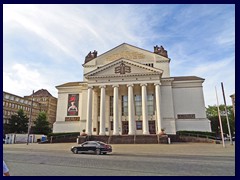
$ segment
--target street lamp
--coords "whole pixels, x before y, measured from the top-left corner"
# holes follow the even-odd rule
[[[33,90],[31,103],[30,116],[28,125],[28,129],[27,140],[27,146],[29,142],[29,137],[31,126],[32,115],[33,103],[34,90]]]
[[[226,106],[226,102],[224,90],[223,83],[221,82],[223,97],[224,100],[225,114],[227,122],[229,135],[230,139],[230,144],[233,145],[231,132],[230,127],[228,116],[227,107]]]

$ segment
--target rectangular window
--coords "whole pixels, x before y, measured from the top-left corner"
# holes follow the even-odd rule
[[[140,95],[135,95],[135,115],[140,116],[142,115],[142,99]]]
[[[111,126],[111,130],[113,130],[113,121],[110,121],[111,125],[110,123]]]
[[[136,121],[136,130],[142,130],[142,121]]]
[[[154,100],[154,95],[153,94],[149,94],[148,96],[147,94],[147,101],[148,111],[148,115],[154,115],[155,113],[154,108],[155,110],[154,105],[155,105]]]
[[[128,96],[122,96],[122,116],[128,116]]]
[[[97,113],[99,117],[100,115],[100,96],[98,96],[97,106],[98,108]]]
[[[110,96],[110,116],[113,116],[113,96]]]

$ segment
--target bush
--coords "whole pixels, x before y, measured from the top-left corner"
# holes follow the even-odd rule
[[[66,135],[68,135],[71,136],[69,135],[75,136],[76,136],[76,137],[80,135],[80,132],[69,132],[67,133],[49,133],[48,136],[49,137],[53,136],[54,137]]]
[[[200,137],[201,136],[203,137],[206,136],[204,137],[209,136],[215,137],[216,135],[216,133],[214,132],[198,131],[191,131],[183,130],[181,131],[177,131],[176,134],[179,135],[188,135],[189,134],[194,135],[198,135]]]

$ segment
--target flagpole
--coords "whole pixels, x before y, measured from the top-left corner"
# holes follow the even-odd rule
[[[224,90],[223,83],[222,81],[221,83],[223,96],[225,108],[225,113],[227,121],[228,129],[230,140],[230,144],[233,145],[231,133],[229,121],[228,116],[226,102]]]
[[[217,102],[218,114],[220,127],[222,140],[223,147],[225,147],[225,144],[223,135],[223,131],[221,119],[219,107],[218,97],[217,92],[216,85],[215,88]]]

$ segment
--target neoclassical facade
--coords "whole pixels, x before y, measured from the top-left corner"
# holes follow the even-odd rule
[[[97,51],[91,52],[85,57],[84,70],[84,80],[80,82],[70,82],[57,86],[58,92],[57,117],[53,127],[53,132],[80,132],[85,128],[87,135],[136,135],[159,134],[163,128],[167,134],[176,134],[177,131],[182,130],[211,131],[210,121],[206,117],[203,90],[202,86],[204,79],[194,76],[185,76],[171,77],[169,68],[170,60],[165,49],[161,46],[155,46],[153,52],[124,43],[98,56]]]

